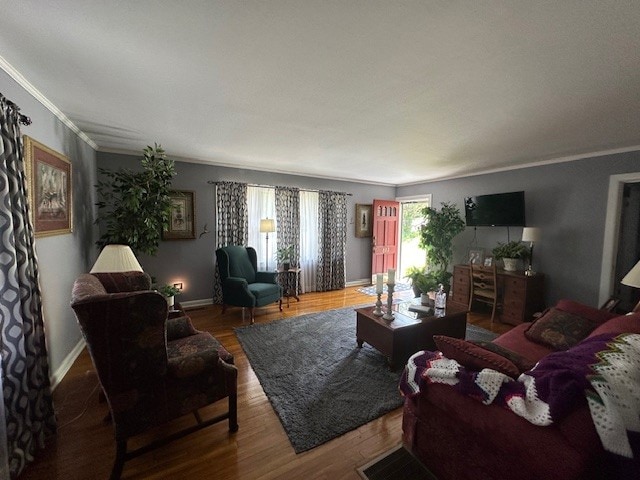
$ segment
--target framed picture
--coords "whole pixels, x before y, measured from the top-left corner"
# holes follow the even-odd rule
[[[25,135],[24,140],[26,171],[28,187],[31,219],[36,237],[72,233],[72,166],[67,157]]]
[[[484,252],[483,249],[469,249],[468,263],[476,265],[483,265],[484,256]]]
[[[608,312],[613,312],[614,310],[620,302],[622,300],[612,297],[611,296],[600,308],[600,310],[604,310]]]
[[[487,267],[492,267],[493,265],[493,257],[489,256],[484,259],[484,266]]]
[[[193,191],[173,191],[170,195],[172,207],[168,226],[163,230],[162,235],[163,240],[195,239],[195,194]]]
[[[373,225],[372,224],[372,204],[356,204],[356,205],[355,237],[371,237]]]

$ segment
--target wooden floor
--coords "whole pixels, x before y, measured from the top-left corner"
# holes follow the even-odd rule
[[[233,328],[242,325],[241,309],[231,308],[223,317],[219,306],[207,306],[188,310],[196,328],[212,332],[234,356],[239,371],[238,384],[238,410],[239,432],[229,434],[226,422],[214,425],[126,463],[122,479],[212,479],[225,480],[240,479],[360,479],[355,469],[383,452],[400,443],[402,408],[397,409],[361,427],[312,450],[296,455],[281,425],[233,332]],[[108,478],[115,455],[112,425],[103,421],[108,411],[106,403],[99,403],[97,379],[85,348],[54,392],[54,401],[58,423],[58,434],[47,441],[46,448],[38,453],[35,461],[26,468],[20,479],[95,479]],[[281,312],[274,306],[257,310],[256,323],[263,323],[322,310],[373,303],[373,297],[357,292],[354,286],[341,291],[303,294]],[[498,323],[490,324],[488,315],[469,314],[469,322],[500,333],[511,328]],[[201,411],[203,418],[223,410],[225,401]],[[174,430],[193,423],[193,416],[188,416],[170,424]],[[167,433],[170,429],[166,427],[148,434],[142,441]]]

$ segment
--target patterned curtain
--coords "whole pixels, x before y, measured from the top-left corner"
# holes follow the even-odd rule
[[[0,206],[0,238],[2,251],[0,257],[0,300],[2,375],[9,465],[12,478],[16,477],[33,458],[36,448],[44,448],[45,437],[55,432],[56,426],[52,398],[44,330],[43,316],[33,229],[29,219],[23,154],[20,134],[18,109],[0,94]]]
[[[275,187],[276,220],[277,240],[278,248],[293,246],[293,252],[290,258],[291,265],[298,266],[300,258],[300,192],[298,188],[288,187]],[[279,277],[285,291],[294,291],[296,296],[300,290],[295,288],[298,284],[297,280],[289,275],[283,275]]]
[[[299,264],[300,252],[300,192],[298,188],[286,187],[275,187],[276,222],[277,236],[278,242],[277,249],[291,245],[293,246],[293,254],[291,258],[291,264],[296,266]]]
[[[246,245],[248,240],[248,219],[247,196],[247,184],[235,182],[221,182],[216,184],[216,202],[217,244],[216,248],[219,248],[230,245]],[[220,277],[218,269],[216,264],[214,276],[214,281],[213,304],[222,304],[222,294]]]
[[[345,288],[346,278],[345,262],[347,215],[346,193],[319,191],[319,198],[318,226],[319,232],[319,249],[317,279],[317,291],[324,291]]]

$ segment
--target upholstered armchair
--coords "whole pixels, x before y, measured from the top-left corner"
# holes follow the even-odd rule
[[[251,324],[255,323],[254,312],[255,307],[260,307],[279,301],[279,308],[282,312],[282,288],[278,285],[275,272],[257,271],[257,255],[255,249],[251,247],[235,246],[228,246],[216,250],[217,265],[220,274],[223,297],[223,314],[229,305],[241,307],[250,309]]]
[[[168,308],[165,298],[159,293],[149,290],[150,282],[146,274],[129,272],[125,274],[83,274],[74,282],[71,304],[82,331],[102,388],[107,399],[115,430],[117,449],[111,479],[119,478],[125,461],[195,431],[227,419],[231,433],[237,431],[237,370],[233,363],[233,358],[215,338],[208,333],[195,330],[188,316],[167,319]],[[128,439],[158,425],[165,423],[189,413],[194,414],[197,423],[178,432],[131,451],[127,451]],[[228,397],[228,411],[203,422],[197,409]]]

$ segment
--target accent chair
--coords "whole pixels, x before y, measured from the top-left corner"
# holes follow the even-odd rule
[[[223,314],[229,305],[241,307],[250,309],[251,324],[255,322],[254,311],[255,307],[261,307],[275,302],[279,302],[279,310],[282,311],[282,288],[277,282],[277,272],[257,271],[257,255],[255,249],[251,247],[235,246],[226,246],[216,250],[216,256],[221,282],[223,297]]]
[[[110,479],[120,478],[125,461],[145,453],[152,449],[223,420],[228,420],[229,431],[237,432],[237,370],[233,363],[233,356],[209,333],[196,330],[187,316],[168,319],[168,303],[160,293],[150,290],[150,280],[147,274],[140,272],[84,274],[77,278],[73,287],[71,304],[84,337],[101,386],[107,400],[115,430],[116,456]],[[130,438],[189,413],[193,413],[196,420],[195,424],[168,436],[159,438],[132,451],[127,451],[127,442]],[[200,417],[198,409],[228,397],[228,411],[204,421]]]

